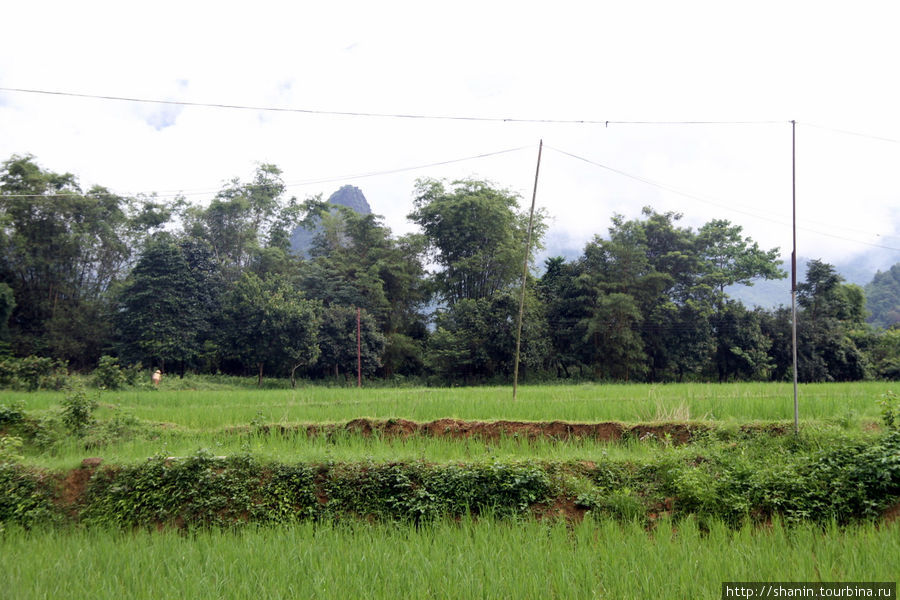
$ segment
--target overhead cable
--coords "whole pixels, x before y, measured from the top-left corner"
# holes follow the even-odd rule
[[[0,87],[0,91],[103,100],[194,107],[241,110],[306,114],[313,115],[400,119],[437,120],[520,123],[612,125],[752,125],[789,123],[789,121],[750,120],[720,121],[685,120],[681,121],[638,121],[582,119],[556,119],[476,116],[399,113],[383,113],[363,111],[342,111],[302,108],[247,105],[224,103],[195,102],[93,94],[48,90]]]
[[[735,208],[721,201],[714,201],[696,194],[683,191],[666,184],[628,173],[569,152],[546,145],[548,149],[595,166],[681,196],[689,198],[727,210],[749,216],[758,219],[772,222],[783,226],[790,227],[786,222],[756,213]],[[805,227],[798,226],[799,229],[827,237],[894,251],[900,252],[900,248],[883,245],[846,237]]]

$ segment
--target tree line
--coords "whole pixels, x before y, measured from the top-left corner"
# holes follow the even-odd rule
[[[444,384],[507,381],[513,369],[520,278],[525,254],[527,217],[514,194],[482,180],[418,180],[409,217],[420,232],[395,236],[377,215],[365,215],[312,198],[289,197],[278,167],[261,163],[249,181],[231,180],[204,206],[150,196],[123,197],[99,185],[82,191],[75,176],[43,170],[31,156],[12,156],[0,168],[0,355],[49,357],[80,371],[93,369],[104,355],[182,375],[187,371],[315,379],[355,378],[357,367],[357,319],[359,314],[362,372],[368,378],[407,379]],[[596,235],[575,260],[553,257],[527,277],[520,372],[529,380],[565,378],[625,381],[683,381],[784,380],[791,374],[791,310],[750,308],[727,296],[728,286],[784,277],[776,249],[762,249],[736,225],[716,218],[696,230],[680,225],[681,214],[645,209],[638,219],[614,215],[606,235]],[[812,260],[799,289],[799,374],[802,381],[839,381],[900,377],[900,331],[895,322],[876,328],[866,323],[866,294],[861,287],[845,283],[830,264]],[[290,252],[290,234],[298,225],[318,232],[304,258]],[[539,249],[546,229],[546,214],[537,214],[530,253]]]

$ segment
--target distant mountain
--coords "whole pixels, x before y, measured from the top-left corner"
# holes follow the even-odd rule
[[[371,214],[372,210],[362,191],[357,186],[345,185],[329,196],[328,203],[347,207],[360,214]],[[295,228],[291,235],[291,248],[292,252],[302,257],[306,257],[315,237],[320,233],[321,229],[318,224],[311,229],[300,227]]]
[[[867,308],[871,314],[869,322],[876,326],[887,328],[900,323],[900,261],[885,271],[879,271],[872,280],[865,288],[867,304]]]
[[[731,298],[739,300],[749,307],[758,306],[764,308],[774,308],[780,305],[790,306],[791,298],[790,259],[786,259],[781,268],[788,272],[788,277],[781,280],[764,280],[756,281],[753,286],[731,286],[725,290]],[[833,265],[838,273],[844,278],[844,282],[858,285],[864,287],[871,282],[878,270],[877,263],[864,255],[852,261]],[[797,262],[797,278],[798,284],[805,281],[808,263],[813,259],[800,257]]]

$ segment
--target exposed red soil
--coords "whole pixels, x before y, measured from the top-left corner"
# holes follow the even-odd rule
[[[88,483],[98,466],[102,463],[102,458],[93,458],[85,458],[79,468],[69,471],[60,482],[59,494],[56,499],[57,503],[72,516],[78,513],[76,505],[82,497]]]
[[[574,498],[566,496],[557,498],[552,505],[543,503],[535,504],[532,508],[532,512],[535,517],[540,520],[553,519],[563,519],[568,522],[577,523],[582,521],[588,509],[577,504]]]
[[[892,522],[900,519],[900,500],[891,507],[886,510],[883,514],[883,520],[886,522]]]
[[[468,421],[446,418],[424,423],[420,423],[403,419],[376,420],[359,417],[343,425],[336,424],[318,425],[264,425],[256,427],[255,432],[288,434],[302,432],[309,436],[333,434],[341,430],[366,437],[372,436],[406,438],[413,436],[444,437],[454,439],[477,438],[487,440],[496,440],[502,437],[531,440],[544,438],[561,441],[576,439],[590,439],[615,442],[628,435],[636,439],[666,441],[675,444],[690,443],[695,434],[706,430],[709,426],[681,422],[648,424],[630,426],[617,422],[585,423],[573,423],[560,421],[544,422],[510,421]],[[251,431],[245,426],[228,430],[237,433]]]

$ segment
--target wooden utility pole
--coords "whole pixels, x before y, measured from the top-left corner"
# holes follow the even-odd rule
[[[799,434],[798,374],[797,341],[797,314],[796,305],[797,283],[796,271],[797,267],[796,260],[797,247],[796,236],[796,121],[792,120],[792,211],[793,243],[791,263],[792,263],[792,284],[791,291],[792,313],[792,343],[793,365],[793,389],[794,411],[794,434]]]
[[[542,140],[540,140],[536,171],[527,232],[527,238],[524,256],[519,313],[518,318],[515,355],[514,368],[514,375],[513,400],[516,400],[517,394],[520,354],[522,326],[524,313],[525,289],[528,270],[533,224],[533,218],[535,207],[536,197],[542,150]]]

